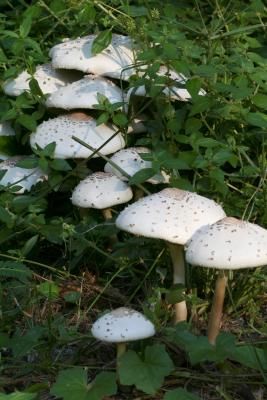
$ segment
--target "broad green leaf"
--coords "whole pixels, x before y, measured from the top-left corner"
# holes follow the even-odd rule
[[[10,339],[9,346],[12,349],[14,357],[17,358],[23,357],[25,355],[38,345],[43,334],[44,334],[45,330],[43,327],[39,326],[35,326],[35,327],[30,328],[25,335],[21,335],[21,332],[16,332],[16,334]]]
[[[102,400],[105,396],[112,395],[116,394],[117,390],[116,379],[116,374],[112,372],[102,372],[96,376],[95,380],[87,384],[87,374],[86,369],[79,367],[72,368],[60,371],[57,379],[55,384],[52,387],[50,391],[52,395],[53,395],[64,400],[71,400],[75,399],[84,400]]]
[[[23,264],[18,262],[12,261],[0,261],[0,277],[11,278],[13,278],[23,282],[27,282],[32,276],[32,271],[27,267]]]
[[[56,142],[52,142],[50,143],[43,148],[41,152],[42,156],[49,157],[51,157],[53,154],[55,150],[56,146]]]
[[[36,120],[30,115],[25,114],[21,114],[17,119],[18,122],[27,129],[31,131],[35,131],[37,126]]]
[[[70,171],[71,169],[71,167],[67,161],[63,159],[54,159],[54,160],[50,162],[50,167],[55,170],[60,171]]]
[[[34,156],[30,156],[17,162],[16,165],[17,166],[21,168],[30,169],[36,168],[38,165],[38,159]]]
[[[32,400],[36,398],[37,394],[35,393],[28,393],[18,392],[14,392],[10,394],[6,394],[0,393],[0,400]]]
[[[254,126],[256,126],[262,128],[267,128],[267,115],[264,114],[260,112],[256,112],[254,113],[248,113],[246,119],[248,123]]]
[[[209,110],[212,104],[212,99],[206,96],[199,96],[197,97],[196,97],[193,105],[190,111],[189,116],[191,117],[195,115]]]
[[[106,48],[108,47],[111,42],[112,38],[112,33],[110,30],[107,30],[100,32],[96,38],[94,40],[92,46],[92,54],[95,55],[101,52]]]
[[[129,183],[131,185],[142,183],[146,181],[150,178],[155,175],[155,171],[151,168],[146,168],[137,172],[130,178]]]
[[[185,298],[185,297],[184,293],[185,289],[184,285],[180,284],[177,284],[169,290],[166,295],[166,301],[170,304],[175,304],[184,300]]]
[[[33,236],[27,240],[23,247],[21,251],[22,255],[25,256],[30,253],[30,252],[36,244],[38,240],[39,236],[40,235],[35,235]]]
[[[32,22],[32,18],[30,16],[26,16],[23,20],[20,26],[20,37],[24,39],[25,38],[27,37],[30,31]]]
[[[189,92],[192,97],[193,97],[197,96],[201,88],[201,80],[197,78],[194,78],[187,81],[185,87],[186,85],[186,88]]]
[[[0,207],[0,221],[4,223],[9,227],[11,227],[13,224],[14,218],[15,216],[8,210],[1,206]]]
[[[252,99],[252,102],[258,107],[265,109],[267,109],[267,95],[265,94],[259,94],[255,95]]]
[[[244,345],[246,346],[241,346],[236,349],[234,353],[230,356],[230,358],[250,368],[267,371],[267,358],[264,349],[259,348],[252,346]]]
[[[190,168],[189,167],[187,163],[183,160],[179,158],[173,158],[171,159],[167,159],[162,162],[161,165],[166,168],[173,169],[181,169],[185,170]]]
[[[178,389],[173,390],[165,394],[163,400],[202,400],[197,395],[193,394],[182,388],[178,388]]]
[[[37,289],[39,293],[40,293],[47,298],[51,300],[57,299],[58,298],[60,289],[59,288],[54,282],[44,282],[37,286]]]
[[[119,126],[123,126],[127,125],[128,121],[127,117],[124,113],[120,112],[118,112],[118,113],[114,115],[112,121],[113,119],[114,124],[118,125]]]
[[[169,375],[174,368],[173,363],[166,351],[163,345],[156,344],[156,345],[146,347],[144,360],[135,352],[131,350],[125,353],[119,360],[119,375],[121,383],[125,385],[135,385],[138,389],[143,391],[148,394],[155,394],[160,387],[162,386],[164,378]]]

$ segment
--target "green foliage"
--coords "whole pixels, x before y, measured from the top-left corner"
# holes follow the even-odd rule
[[[198,396],[188,392],[188,391],[182,388],[178,388],[165,394],[164,398],[162,399],[167,400],[178,400],[176,399],[183,400],[200,400],[200,396],[199,398]]]
[[[148,394],[155,394],[162,384],[164,379],[174,368],[173,362],[168,355],[163,345],[154,344],[156,345],[146,347],[145,351],[144,358],[140,357],[136,352],[130,350],[121,357],[120,357],[118,362],[120,382],[124,385],[134,385],[139,389]]]
[[[13,392],[15,393],[7,394],[0,393],[0,399],[3,400],[32,400],[36,398],[36,394],[29,393],[17,392]]]
[[[102,372],[96,376],[94,380],[87,384],[87,373],[85,368],[79,367],[75,367],[60,372],[56,382],[51,389],[51,394],[64,400],[72,400],[75,396],[81,400],[100,400],[104,398],[104,396],[116,394],[117,389],[116,380],[116,374],[111,372]]]

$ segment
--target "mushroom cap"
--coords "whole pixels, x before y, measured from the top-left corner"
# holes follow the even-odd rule
[[[92,54],[92,44],[97,35],[91,35],[73,40],[67,40],[53,47],[50,51],[50,55],[52,58],[52,64],[54,68],[70,69],[74,69],[82,71],[86,73],[92,73],[98,75],[102,75],[114,78],[126,80],[134,73],[133,68],[123,70],[134,63],[134,54],[132,48],[132,41],[130,37],[116,34],[113,34],[111,44],[100,53],[95,55]]]
[[[112,206],[130,201],[132,199],[133,195],[131,188],[126,183],[122,181],[115,175],[111,173],[97,172],[90,175],[79,183],[75,188],[72,194],[71,200],[73,204],[79,207],[88,208],[104,209]]]
[[[197,229],[204,225],[215,222],[226,216],[220,205],[209,199],[200,195],[174,188],[168,188],[157,193],[143,198],[125,208],[119,215],[116,221],[117,227],[131,233],[148,237],[162,239],[173,243],[184,245]]]
[[[83,113],[71,113],[73,114],[64,115],[51,119],[40,124],[37,129],[30,137],[30,143],[32,148],[36,148],[36,144],[42,148],[52,142],[56,142],[56,146],[54,154],[54,158],[88,158],[92,153],[92,151],[74,140],[71,136],[75,136],[94,148],[98,148],[115,134],[116,130],[112,125],[100,124],[102,125],[97,125],[97,121]],[[118,133],[115,137],[108,142],[101,150],[101,153],[105,155],[116,152],[125,146],[125,142],[121,133]],[[96,153],[93,157],[99,157]]]
[[[15,156],[10,158],[0,163],[0,170],[6,170],[6,173],[0,181],[0,185],[7,186],[11,185],[14,186],[20,186],[20,189],[15,193],[20,195],[26,191],[30,191],[32,187],[39,182],[44,180],[45,176],[41,169],[37,168],[29,169],[17,167],[16,164],[28,156]]]
[[[61,88],[74,81],[77,80],[76,74],[64,71],[57,71],[53,69],[51,64],[38,65],[34,74],[34,77],[37,81],[41,89],[44,94],[49,94],[56,91]],[[27,71],[23,71],[14,79],[10,79],[5,82],[3,86],[3,89],[6,94],[12,96],[18,96],[24,92],[30,90],[29,83],[31,76]]]
[[[143,160],[139,154],[146,153],[152,153],[149,149],[145,147],[132,147],[118,151],[109,159],[116,164],[122,169],[129,175],[132,176],[140,170],[148,168],[152,168],[152,162]],[[164,183],[168,183],[170,178],[163,170],[161,172],[148,179],[147,182],[154,184]],[[107,163],[104,168],[105,172],[111,172],[117,175],[120,179],[128,181],[127,177],[123,176],[120,172],[109,163]]]
[[[121,307],[112,311],[102,316],[96,321],[94,323],[91,330],[92,335],[96,338],[103,341],[108,342],[118,343],[138,340],[150,337],[155,334],[155,328],[152,322],[139,312],[125,307]]]
[[[15,132],[13,128],[12,127],[9,122],[3,121],[5,122],[0,123],[0,136],[15,136]]]
[[[159,76],[166,76],[170,78],[174,83],[170,87],[166,87],[166,83],[155,83],[153,84],[162,87],[162,93],[169,97],[173,100],[183,101],[187,101],[192,97],[186,88],[175,86],[178,84],[186,84],[187,78],[182,74],[180,74],[175,71],[167,69],[165,66],[161,66],[157,74]],[[148,96],[147,91],[145,85],[137,87],[133,87],[129,89],[127,95],[128,100],[132,94],[138,96]],[[205,95],[206,93],[202,88],[199,92],[199,95]]]
[[[190,264],[211,268],[226,269],[237,269],[254,267],[267,265],[267,231],[258,225],[230,217],[226,217],[211,225],[204,226],[196,232],[187,244],[186,259]]]
[[[47,107],[51,107],[60,108],[68,110],[73,109],[95,109],[94,105],[98,104],[97,93],[100,93],[105,96],[111,103],[122,102],[123,98],[121,89],[112,82],[102,77],[90,75],[87,75],[82,79],[66,86],[61,88],[49,96],[46,102]]]

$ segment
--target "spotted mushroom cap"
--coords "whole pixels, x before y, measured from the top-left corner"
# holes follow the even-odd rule
[[[71,136],[75,136],[96,149],[100,147],[104,143],[116,132],[116,129],[111,125],[102,124],[98,126],[95,119],[83,113],[71,113],[73,114],[63,115],[44,122],[38,126],[36,131],[31,135],[30,140],[31,147],[34,149],[37,145],[43,148],[51,142],[55,142],[56,146],[54,154],[54,158],[88,158],[92,153],[92,151],[74,140]],[[105,155],[116,152],[125,146],[125,142],[122,135],[119,132],[115,137],[108,142],[101,150],[101,153]],[[94,157],[98,157],[97,153]]]
[[[112,162],[116,164],[122,169],[129,175],[132,176],[140,170],[148,168],[152,168],[152,161],[146,161],[141,158],[139,154],[148,153],[152,152],[148,148],[142,147],[129,147],[131,148],[124,149],[119,151],[110,158]],[[170,177],[163,171],[155,175],[146,181],[155,184],[164,183],[168,183]],[[123,176],[120,172],[109,163],[107,163],[103,169],[107,172],[112,172],[117,175],[120,179],[124,180],[128,180],[127,177]]]
[[[71,200],[74,205],[79,207],[88,208],[104,209],[112,206],[130,201],[132,199],[133,195],[131,188],[126,183],[122,181],[115,175],[111,173],[97,172],[90,175],[79,183],[74,190],[72,194]]]
[[[100,340],[107,342],[119,343],[123,342],[139,340],[153,336],[155,333],[155,328],[152,322],[146,318],[143,314],[132,309],[124,307],[119,307],[121,308],[116,309],[109,313],[102,316],[93,324],[91,332],[94,337]]]
[[[30,191],[32,187],[39,182],[44,180],[46,178],[43,172],[38,168],[29,169],[23,168],[16,166],[17,163],[28,156],[15,156],[10,158],[0,163],[0,170],[6,170],[5,174],[0,181],[0,185],[7,186],[11,185],[12,186],[18,186],[21,188],[15,193],[20,195],[26,191]]]
[[[185,244],[195,231],[204,225],[215,222],[226,216],[220,205],[209,199],[200,195],[175,188],[168,188],[157,193],[143,198],[125,208],[119,215],[116,221],[117,227],[128,232],[138,235],[166,240],[172,243]]]
[[[99,76],[87,75],[82,79],[66,86],[61,88],[49,96],[46,102],[47,107],[51,107],[60,108],[68,110],[75,109],[94,109],[96,104],[98,104],[97,93],[104,95],[111,103],[122,102],[123,100],[121,89],[112,82],[104,78]]]
[[[73,40],[67,40],[53,47],[50,51],[50,55],[52,58],[52,64],[54,68],[70,69],[74,69],[93,74],[106,76],[119,79],[127,80],[134,72],[133,68],[126,68],[134,64],[134,56],[132,48],[132,41],[130,37],[116,34],[113,34],[111,44],[100,53],[93,55],[92,52],[92,44],[97,35],[91,35]]]
[[[184,75],[172,70],[168,70],[165,66],[161,66],[157,74],[159,76],[168,76],[174,83],[169,87],[163,87],[166,86],[166,82],[160,83],[154,83],[158,86],[162,87],[162,93],[169,97],[173,100],[184,101],[188,101],[191,97],[190,93],[183,87],[179,87],[179,84],[185,85],[187,79]],[[132,94],[138,96],[148,96],[147,91],[145,86],[140,86],[138,87],[134,87],[130,88],[127,94],[128,101]],[[199,92],[199,95],[205,95],[205,92],[202,88]]]
[[[64,71],[57,71],[52,68],[51,64],[38,65],[34,74],[34,77],[37,81],[41,89],[44,94],[49,94],[54,92],[70,83],[78,79],[76,74]],[[3,88],[4,92],[8,95],[13,96],[18,96],[24,92],[30,90],[29,83],[31,76],[27,71],[23,71],[23,72],[19,74],[17,78],[8,80],[4,83]]]
[[[186,256],[187,261],[191,264],[210,268],[225,269],[239,269],[267,265],[267,230],[255,224],[244,221],[231,217],[226,217],[211,225],[204,226],[194,234],[188,243],[187,247]]]

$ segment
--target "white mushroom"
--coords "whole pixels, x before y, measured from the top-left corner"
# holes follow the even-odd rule
[[[42,172],[40,168],[27,169],[16,166],[18,162],[28,157],[26,156],[15,156],[8,159],[0,163],[0,170],[6,170],[5,174],[0,181],[0,185],[13,187],[14,186],[18,186],[21,188],[14,193],[21,194],[26,191],[30,191],[32,187],[39,182],[44,180],[46,175]]]
[[[130,68],[134,63],[134,54],[132,48],[132,41],[130,37],[116,34],[113,34],[111,44],[100,53],[95,55],[92,54],[92,44],[97,35],[92,35],[72,40],[67,40],[53,47],[50,51],[50,55],[52,58],[52,64],[54,68],[74,69],[82,71],[86,73],[91,73],[119,79],[128,80],[130,76],[134,73],[134,69]]]
[[[99,93],[105,96],[109,101],[111,103],[123,102],[122,90],[111,81],[99,76],[87,75],[82,79],[66,86],[61,88],[49,96],[46,102],[47,107],[51,107],[60,108],[68,110],[75,109],[92,109],[96,108],[95,105],[99,103],[97,95]]]
[[[107,154],[113,153],[121,149],[125,146],[125,140],[120,132],[111,139],[111,137],[115,134],[116,130],[112,125],[106,124],[97,125],[97,121],[91,117],[83,113],[71,113],[73,114],[63,115],[58,117],[44,122],[38,126],[36,131],[31,135],[30,140],[31,147],[34,149],[37,145],[42,148],[53,142],[57,143],[54,154],[54,158],[87,158],[93,153],[89,149],[77,142],[72,137],[74,136],[87,143],[94,148],[98,148],[107,141],[109,142],[101,149],[101,153],[106,155]],[[99,157],[96,153],[93,157]]]
[[[139,154],[151,153],[150,149],[143,147],[131,147],[119,151],[109,159],[116,164],[130,176],[132,176],[140,170],[148,168],[152,168],[152,162],[143,160]],[[147,182],[154,184],[164,183],[168,183],[170,178],[163,170],[161,172],[148,179]],[[115,168],[108,162],[103,169],[107,172],[112,172],[117,175],[120,179],[125,180],[129,180],[125,176],[121,174],[119,170]]]
[[[195,233],[187,244],[186,259],[190,264],[211,268],[215,268],[221,270],[217,279],[211,315],[208,330],[208,337],[211,344],[215,344],[220,327],[225,291],[227,283],[227,277],[223,270],[232,270],[262,266],[267,264],[267,230],[257,225],[230,217],[227,217],[211,225],[204,226]]]
[[[36,67],[36,70],[33,76],[37,81],[41,89],[44,94],[49,94],[56,91],[61,88],[69,84],[78,79],[77,75],[72,72],[62,71],[57,71],[52,68],[51,64],[44,64]],[[23,71],[23,72],[19,74],[17,78],[8,80],[4,83],[3,88],[5,93],[11,96],[18,96],[24,92],[30,90],[29,83],[31,76],[27,71]]]
[[[183,255],[183,246],[198,228],[206,224],[215,222],[226,215],[220,205],[209,199],[194,193],[189,192],[174,188],[169,188],[152,195],[145,197],[125,208],[119,215],[116,221],[117,227],[131,233],[148,237],[162,239],[167,241],[171,254],[174,270],[174,275],[173,280],[174,284],[185,284],[185,275]],[[186,303],[183,301],[176,304],[175,309],[176,316],[175,322],[186,320],[187,316]]]
[[[105,218],[108,219],[112,218],[110,207],[130,201],[133,195],[131,188],[126,183],[122,181],[115,175],[111,173],[97,172],[90,175],[79,183],[75,188],[72,194],[71,201],[76,206],[84,208],[91,208],[102,209]]]
[[[94,337],[103,341],[117,344],[117,357],[119,358],[125,351],[127,342],[144,339],[155,335],[155,328],[151,321],[148,320],[144,315],[139,312],[129,308],[122,307],[117,309],[116,309],[111,312],[104,315],[94,322],[91,332]]]

